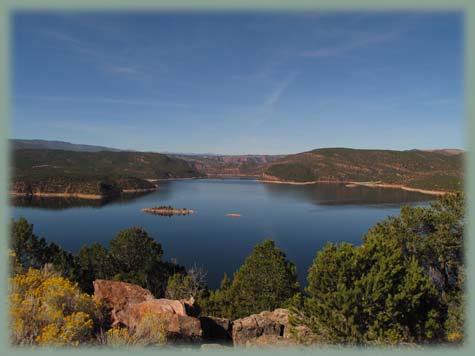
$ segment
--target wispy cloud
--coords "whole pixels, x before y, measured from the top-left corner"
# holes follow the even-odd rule
[[[281,99],[284,93],[291,83],[295,80],[298,75],[298,72],[292,72],[290,75],[276,84],[265,98],[261,105],[257,108],[256,113],[256,118],[253,125],[259,125],[270,119]]]
[[[132,134],[138,131],[140,126],[120,123],[115,120],[99,121],[97,120],[93,122],[76,119],[60,119],[62,120],[51,121],[47,123],[41,123],[50,128],[64,130],[62,131],[73,133],[80,132],[100,137],[104,135],[121,134],[127,133]]]
[[[107,68],[110,72],[116,73],[127,74],[135,74],[139,72],[138,68],[137,67],[129,66],[124,66],[112,65]]]
[[[431,105],[442,105],[455,103],[457,99],[453,97],[443,97],[441,98],[436,98],[428,100],[424,103]]]
[[[95,57],[101,57],[102,55],[101,51],[94,48],[87,41],[83,41],[76,37],[66,33],[48,29],[43,29],[39,31],[40,35],[46,38],[53,39],[53,40],[62,42],[67,45],[70,49],[74,51],[83,53],[87,53]]]
[[[401,35],[402,31],[398,30],[388,32],[384,33],[373,33],[361,34],[357,35],[341,44],[336,45],[332,46],[323,47],[311,50],[306,50],[301,52],[301,56],[318,58],[325,57],[333,57],[342,55],[347,53],[353,50],[367,46],[373,44],[381,43],[389,41],[395,39]]]
[[[279,82],[273,89],[268,97],[267,97],[262,106],[262,110],[264,113],[269,115],[273,113],[277,104],[278,104],[284,92],[287,88],[294,80],[298,73],[294,72],[285,79]]]
[[[166,107],[181,108],[185,109],[190,107],[188,105],[180,103],[167,102],[150,99],[148,100],[139,100],[119,98],[100,97],[96,98],[80,97],[73,97],[51,96],[15,96],[14,99],[18,98],[21,99],[28,99],[44,101],[57,102],[71,102],[86,103],[109,104],[115,104],[147,106],[157,106]]]
[[[47,29],[44,29],[39,32],[45,37],[48,37],[54,39],[65,42],[73,43],[78,45],[82,43],[75,38],[66,34],[65,33]]]
[[[232,79],[244,80],[253,81],[259,81],[265,79],[267,79],[277,72],[280,66],[282,66],[289,58],[291,54],[287,51],[273,56],[267,61],[266,61],[255,70],[247,74],[243,74],[237,75],[232,76]]]
[[[133,66],[122,63],[117,63],[114,55],[105,51],[100,47],[92,45],[92,41],[86,41],[70,34],[69,34],[48,29],[43,29],[40,33],[42,36],[53,40],[63,42],[71,51],[88,56],[83,58],[91,60],[104,71],[110,73],[122,75],[135,75],[141,72],[138,66]]]

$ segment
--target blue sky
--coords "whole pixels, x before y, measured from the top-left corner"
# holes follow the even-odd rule
[[[11,137],[48,139],[147,151],[237,154],[254,153],[278,154],[300,152],[321,147],[381,148],[389,149],[464,148],[463,83],[463,22],[460,13],[324,13],[120,13],[17,13],[13,18],[12,45],[12,110]]]

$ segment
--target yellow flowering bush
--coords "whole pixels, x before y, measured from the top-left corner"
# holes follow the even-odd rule
[[[106,335],[106,345],[114,347],[125,347],[131,345],[135,345],[136,341],[134,337],[130,335],[127,328],[123,328],[116,326],[107,331],[105,335]]]
[[[93,320],[98,314],[98,306],[93,298],[87,294],[81,292],[78,286],[51,271],[32,269],[30,268],[26,273],[17,275],[10,279],[11,290],[10,297],[10,318],[11,340],[14,345],[30,345],[37,344],[41,345],[74,346],[92,340]]]
[[[158,345],[166,343],[167,339],[167,324],[166,320],[159,317],[155,314],[150,313],[146,313],[142,318],[136,329],[135,328],[134,336],[138,341],[141,344],[145,346],[154,345]]]
[[[448,335],[448,341],[450,342],[457,343],[462,341],[463,339],[463,335],[461,333],[457,332],[453,332]]]
[[[110,329],[106,333],[106,345],[113,347],[142,346],[156,346],[165,344],[167,340],[167,325],[166,321],[155,314],[147,313],[142,318],[140,322],[132,333],[131,335],[127,328],[123,328],[116,326]]]

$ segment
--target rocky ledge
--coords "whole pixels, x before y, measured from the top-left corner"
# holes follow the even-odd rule
[[[171,342],[185,342],[210,347],[211,345],[236,346],[242,347],[257,346],[262,347],[295,346],[302,343],[302,340],[312,340],[312,334],[309,329],[303,326],[291,327],[289,320],[289,311],[285,309],[277,309],[273,311],[267,311],[232,321],[227,319],[208,316],[199,316],[199,311],[194,301],[174,300],[161,298],[157,299],[147,290],[133,284],[123,282],[104,280],[97,280],[93,282],[95,298],[103,303],[109,316],[111,325],[117,325],[128,328],[132,332],[146,315],[151,314],[166,321],[167,339]]]

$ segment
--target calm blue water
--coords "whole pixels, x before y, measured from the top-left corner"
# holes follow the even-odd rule
[[[119,230],[142,225],[163,247],[166,259],[175,259],[179,263],[189,267],[196,263],[208,270],[208,283],[211,288],[218,287],[225,271],[230,276],[243,262],[255,244],[266,238],[274,239],[276,243],[297,266],[300,282],[305,285],[306,272],[317,252],[328,242],[344,241],[359,244],[366,231],[378,221],[390,215],[398,215],[401,204],[427,205],[433,197],[418,193],[392,189],[358,187],[350,188],[340,184],[326,184],[302,186],[260,183],[252,180],[185,180],[160,183],[159,191],[140,196],[131,196],[107,203],[89,202],[81,200],[47,199],[21,200],[13,202],[12,213],[15,218],[23,216],[33,223],[36,234],[57,243],[71,252],[77,252],[83,245],[98,241],[106,246]],[[139,209],[157,205],[171,205],[177,208],[187,208],[195,210],[194,214],[186,216],[163,217],[143,213]],[[229,218],[226,213],[240,213],[240,218]]]

